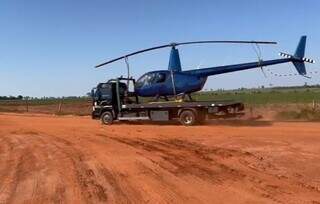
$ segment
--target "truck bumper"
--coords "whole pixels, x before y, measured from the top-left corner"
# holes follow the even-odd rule
[[[100,119],[101,114],[101,110],[99,109],[94,109],[91,114],[92,119]]]

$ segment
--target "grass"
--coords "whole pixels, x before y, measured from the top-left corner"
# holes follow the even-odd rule
[[[307,103],[311,103],[314,101],[320,101],[320,88],[312,88],[308,89],[290,89],[286,90],[270,89],[245,90],[225,91],[201,92],[194,94],[193,97],[197,100],[233,100],[240,101],[246,104],[259,105],[273,104],[300,103],[304,104]]]
[[[27,101],[25,100],[0,100],[0,107],[3,106],[26,106],[28,103],[28,106],[41,106],[52,105],[56,105],[60,103],[68,105],[71,104],[77,105],[80,104],[90,104],[89,99],[87,98],[78,98],[76,99],[32,99]]]
[[[26,101],[24,100],[10,100],[12,101],[4,100],[0,100],[0,112],[24,112],[43,113],[47,113],[61,115],[73,114],[74,115],[89,115],[91,108],[91,104],[87,98],[67,98],[65,99],[35,99]],[[60,105],[61,102],[61,107]]]
[[[320,111],[309,108],[304,108],[300,110],[284,111],[279,112],[276,116],[277,119],[284,120],[296,120],[313,121],[320,121]]]
[[[217,91],[205,91],[199,92],[192,94],[193,98],[197,100],[233,100],[240,101],[246,104],[255,104],[260,105],[268,104],[305,103],[312,103],[313,101],[320,102],[320,87],[301,87],[289,88],[291,87],[284,88],[278,87],[280,88],[250,89],[235,90]],[[38,99],[28,100],[28,106],[55,105],[60,103],[68,105],[75,105],[86,104],[90,105],[90,99],[85,97],[81,98],[68,98],[60,99],[54,98],[42,99]],[[22,100],[2,101],[0,99],[0,106],[9,106],[26,105],[26,101]],[[140,101],[146,101],[145,97],[144,99]]]

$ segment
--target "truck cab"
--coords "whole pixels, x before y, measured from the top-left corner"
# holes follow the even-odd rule
[[[128,88],[126,84],[122,82],[118,82],[115,80],[109,80],[108,82],[104,83],[99,83],[97,87],[92,89],[91,94],[94,102],[95,102],[100,105],[117,105],[118,103],[117,99],[123,100],[128,91]],[[117,92],[117,88],[118,86],[119,90]]]
[[[130,92],[126,83],[122,82],[124,80],[132,81],[133,84],[135,84],[135,80],[131,78],[130,79],[122,78],[118,78],[116,79],[112,79],[105,83],[99,83],[96,87],[92,89],[91,94],[92,99],[93,103],[93,107],[92,118],[102,117],[100,115],[107,111],[112,113],[112,117],[115,119],[121,111],[121,105],[126,104],[139,103],[138,98],[134,92]]]

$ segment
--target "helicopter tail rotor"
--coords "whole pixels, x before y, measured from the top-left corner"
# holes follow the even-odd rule
[[[297,47],[294,55],[292,55],[285,53],[280,52],[279,55],[285,58],[287,58],[291,59],[292,62],[296,69],[299,74],[304,76],[307,74],[305,65],[304,63],[306,62],[311,63],[315,63],[315,61],[311,59],[307,58],[304,57],[305,53],[306,41],[306,36],[302,36]]]

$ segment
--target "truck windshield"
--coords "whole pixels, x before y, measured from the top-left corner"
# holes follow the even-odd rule
[[[102,83],[98,84],[97,88],[92,90],[93,92],[94,98],[95,100],[104,101],[104,100],[108,101],[112,99],[112,92],[111,85],[107,83]]]

